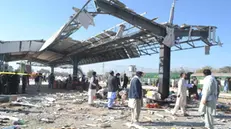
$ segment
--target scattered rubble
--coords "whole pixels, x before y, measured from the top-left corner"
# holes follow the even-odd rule
[[[69,128],[74,129],[100,129],[104,128],[115,129],[127,129],[131,127],[139,129],[153,129],[158,128],[167,129],[171,128],[180,129],[189,129],[194,126],[195,129],[203,128],[203,123],[201,117],[198,117],[197,106],[193,105],[189,105],[188,111],[190,115],[189,117],[176,116],[172,116],[170,112],[169,105],[164,104],[152,107],[143,107],[140,118],[141,124],[138,125],[129,123],[130,119],[130,112],[128,107],[119,105],[120,104],[116,105],[115,110],[108,110],[106,104],[107,106],[107,100],[100,98],[100,100],[96,100],[94,106],[89,106],[87,103],[87,92],[80,93],[75,91],[71,91],[68,93],[61,93],[43,94],[23,96],[17,96],[16,99],[12,99],[4,103],[0,103],[0,128],[7,129],[21,128],[24,129],[47,129],[51,128],[58,129],[65,129]],[[220,114],[215,118],[215,122],[221,124],[216,126],[224,128],[231,123],[230,119],[231,117],[226,114],[219,111]],[[174,93],[169,98],[174,97]],[[218,105],[218,109],[223,106]]]

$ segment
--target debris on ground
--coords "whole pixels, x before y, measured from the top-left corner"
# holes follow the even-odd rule
[[[198,129],[204,126],[203,120],[201,119],[201,115],[198,114],[197,107],[197,102],[188,105],[189,108],[187,110],[191,116],[186,117],[180,116],[172,116],[170,111],[172,104],[167,104],[165,100],[163,103],[147,101],[145,107],[143,107],[140,116],[140,124],[135,123],[131,124],[130,121],[131,117],[130,110],[127,106],[127,101],[125,101],[125,105],[121,105],[120,103],[115,104],[114,110],[107,110],[107,100],[105,96],[101,96],[101,98],[94,101],[94,105],[89,106],[87,103],[88,97],[86,92],[81,92],[73,91],[54,93],[58,91],[54,91],[50,93],[41,93],[34,95],[19,95],[15,97],[18,99],[13,99],[10,101],[4,103],[0,103],[0,128],[7,129],[19,128],[26,129],[47,129],[51,128],[62,129],[70,128],[75,129],[100,129],[104,128],[113,129],[128,129],[131,127],[139,129],[155,129],[159,128],[166,129],[172,128],[180,129],[189,128],[194,126],[195,129]],[[215,122],[221,123],[224,128],[230,124],[231,124],[230,120],[231,116],[224,113],[220,108],[226,107],[224,103],[218,106],[219,115],[215,118]],[[168,97],[170,98],[174,98],[174,93]],[[103,91],[100,95],[106,95]],[[221,127],[218,124],[217,127]]]

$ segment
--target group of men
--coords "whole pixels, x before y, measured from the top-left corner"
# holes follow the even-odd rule
[[[127,90],[128,78],[125,73],[123,79],[123,85],[121,90],[120,87],[120,74],[117,73],[115,77],[114,72],[115,71],[111,71],[110,70],[109,75],[107,82],[108,91],[107,93],[108,105],[108,109],[113,109],[113,104],[114,102],[118,96],[118,92],[123,89]],[[93,72],[89,83],[88,96],[88,101],[89,105],[92,105],[93,103],[93,101],[96,97],[96,93],[101,87],[99,85],[98,80],[96,74],[96,72]]]
[[[19,76],[17,72],[13,73],[15,74],[4,74],[0,75],[0,94],[16,94],[20,92],[19,90],[20,78],[20,74]],[[22,75],[21,80],[22,78],[22,86],[21,93],[25,93],[26,91],[26,87],[28,84],[29,78],[26,72],[24,74],[26,75]]]
[[[138,122],[139,117],[141,109],[141,108],[143,105],[143,101],[142,86],[140,78],[142,77],[143,73],[144,72],[138,71],[135,76],[131,79],[130,83],[130,87],[128,95],[129,100],[129,104],[127,105],[131,108],[132,120],[130,120],[134,123]],[[108,103],[107,105],[109,110],[112,109],[113,109],[113,104],[116,99],[118,96],[118,91],[127,89],[127,85],[129,80],[125,73],[123,79],[123,84],[122,89],[120,89],[120,85],[119,74],[114,75],[114,71],[111,71],[107,81],[108,91],[107,95]],[[96,72],[93,72],[90,81],[88,93],[88,104],[92,105],[95,98],[96,91],[99,86],[97,77],[96,76]],[[127,98],[125,97],[122,95],[121,95],[123,99]]]
[[[205,77],[204,79],[204,83],[202,91],[202,95],[200,105],[198,111],[202,113],[203,113],[204,116],[205,128],[210,129],[214,129],[214,122],[213,115],[215,115],[216,111],[216,104],[218,97],[218,92],[217,88],[218,84],[216,79],[210,74],[212,74],[210,70],[207,69],[203,71]],[[141,80],[140,80],[143,75],[143,72],[139,71],[137,71],[135,76],[131,79],[130,84],[130,86],[128,94],[128,105],[131,109],[131,118],[132,116],[131,122],[134,123],[139,123],[139,119],[141,108],[143,105],[143,96]],[[187,82],[185,73],[181,73],[180,78],[178,82],[178,87],[177,98],[175,106],[173,110],[171,111],[172,115],[176,115],[177,112],[180,107],[182,113],[184,116],[188,116],[187,112],[186,114],[187,96],[187,90],[190,86],[192,88],[193,86],[197,84],[198,83],[188,84]],[[110,72],[110,76],[108,79],[108,109],[113,109],[113,103],[115,99],[117,94],[116,93],[118,89],[118,85],[116,76],[114,76],[114,72],[112,71]],[[89,104],[92,104],[93,97],[96,91],[97,84],[96,73],[94,72],[92,78],[90,82],[89,93]]]

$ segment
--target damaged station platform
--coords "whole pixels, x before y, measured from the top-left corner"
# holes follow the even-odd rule
[[[74,7],[75,14],[69,19],[67,23],[63,26],[52,36],[47,40],[0,41],[0,58],[1,62],[5,62],[21,60],[28,60],[28,62],[36,62],[50,67],[53,74],[54,68],[63,65],[69,64],[73,65],[73,80],[76,79],[79,73],[78,66],[88,64],[141,57],[146,55],[159,54],[159,88],[157,92],[161,95],[161,100],[169,99],[170,83],[170,69],[171,51],[178,51],[199,48],[205,48],[207,54],[209,54],[210,47],[222,45],[219,38],[216,38],[216,31],[217,27],[213,26],[191,25],[186,24],[182,25],[177,25],[173,23],[173,19],[175,6],[175,0],[172,6],[169,21],[165,23],[159,23],[155,22],[156,18],[149,19],[133,11],[117,0],[90,0],[80,9]],[[130,113],[127,104],[123,105],[117,104],[116,110],[108,110],[105,105],[107,100],[97,100],[92,108],[86,104],[87,98],[87,92],[66,91],[55,89],[49,90],[43,86],[39,94],[33,92],[34,86],[30,86],[27,95],[10,96],[6,102],[0,104],[0,126],[5,127],[16,124],[6,129],[20,128],[33,129],[59,129],[63,128],[94,129],[102,128],[119,129],[132,128],[129,126],[134,126],[139,129],[153,129],[158,128],[169,129],[192,128],[199,129],[204,126],[200,115],[197,110],[198,106],[198,101],[192,101],[188,106],[189,117],[173,117],[169,112],[173,105],[168,103],[152,107],[144,105],[141,114],[141,125],[129,125],[130,117]],[[87,29],[89,25],[94,25],[94,18],[98,15],[105,15],[108,14],[126,21],[118,25],[84,41],[80,41],[69,38],[73,33],[83,27]],[[219,111],[215,119],[217,128],[228,129],[231,123],[230,119],[231,117],[229,107],[226,111]],[[87,10],[87,6],[93,1],[97,11]],[[225,100],[219,100],[222,102],[231,99],[226,97]],[[231,105],[227,102],[224,107]],[[9,50],[8,48],[14,48]]]

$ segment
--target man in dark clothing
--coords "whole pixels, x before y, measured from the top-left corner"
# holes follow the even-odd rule
[[[126,74],[124,74],[123,83],[123,87],[121,88],[126,89],[127,89],[128,80],[128,76],[127,78]]]
[[[13,94],[17,94],[18,92],[20,80],[20,77],[17,73],[16,71],[15,74],[11,76],[10,85],[9,84],[10,88],[10,93]]]
[[[189,99],[191,99],[191,95],[194,94],[195,94],[197,99],[199,99],[198,89],[197,85],[198,87],[198,82],[197,78],[194,78],[191,83],[192,84],[194,84],[193,87],[188,89],[189,93]]]
[[[2,93],[7,94],[9,94],[9,81],[8,83],[9,79],[9,75],[5,74],[3,74],[2,77],[2,91],[3,89]]]
[[[3,86],[2,75],[0,73],[0,94],[4,93],[3,92]]]
[[[141,108],[143,105],[142,89],[142,85],[140,79],[143,75],[143,72],[139,71],[135,73],[137,74],[132,78],[131,83],[131,84],[128,95],[129,100],[128,105],[131,109],[131,114],[132,118],[131,122],[134,123],[139,122],[139,117],[141,109]]]
[[[121,85],[120,80],[120,73],[117,73],[116,75],[117,85],[118,89]]]
[[[112,109],[113,104],[115,99],[116,99],[116,93],[119,88],[118,89],[117,79],[114,75],[114,71],[111,71],[107,82],[108,84],[108,109]]]
[[[55,77],[53,73],[51,73],[48,78],[49,84],[49,88],[51,88],[52,89],[54,84],[55,78]]]
[[[26,93],[26,88],[28,84],[29,78],[29,76],[27,75],[23,75],[22,78],[22,93]],[[27,72],[24,73],[27,74]]]
[[[220,80],[216,77],[215,78],[217,82],[217,98],[219,98],[220,90],[221,84]]]

